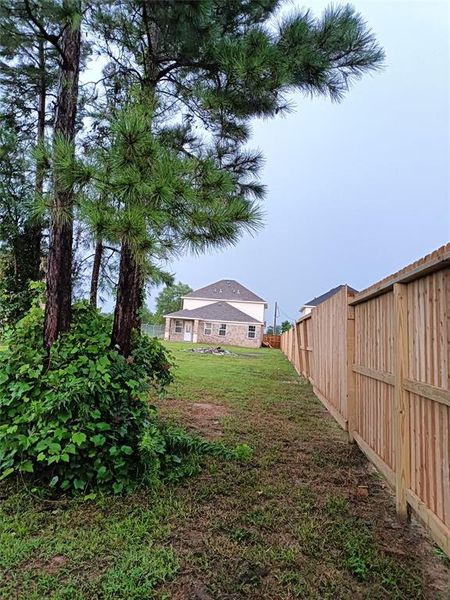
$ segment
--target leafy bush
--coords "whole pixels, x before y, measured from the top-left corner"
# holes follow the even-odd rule
[[[142,461],[141,440],[157,433],[154,425],[155,411],[146,403],[149,390],[152,386],[160,392],[172,381],[169,354],[158,341],[144,336],[135,338],[133,353],[126,359],[110,348],[111,321],[84,303],[74,306],[74,318],[71,330],[53,345],[48,363],[42,344],[43,311],[35,306],[9,333],[5,341],[8,349],[0,353],[0,479],[17,472],[32,473],[35,481],[59,491],[72,490],[85,491],[91,488],[111,488],[117,493],[129,488],[148,471]]]
[[[153,485],[163,479],[174,481],[199,471],[201,455],[210,454],[230,459],[246,460],[252,451],[245,443],[233,451],[222,445],[191,436],[179,428],[158,423],[156,409],[148,404],[148,392],[152,387],[162,394],[172,380],[170,355],[159,341],[145,336],[135,336],[132,354],[126,359],[110,347],[111,318],[100,314],[84,302],[75,307],[72,328],[54,344],[48,359],[42,344],[44,314],[40,306],[34,306],[6,337],[7,350],[0,352],[0,480],[20,472],[31,478],[35,486],[48,487],[55,492],[89,492],[94,489],[113,490],[116,494],[129,490],[142,482]]]

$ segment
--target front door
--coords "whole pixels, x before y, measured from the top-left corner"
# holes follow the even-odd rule
[[[184,341],[192,342],[192,322],[188,321],[185,321],[184,324]]]

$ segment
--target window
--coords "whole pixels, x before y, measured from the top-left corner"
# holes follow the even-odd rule
[[[227,325],[225,324],[220,324],[219,330],[218,334],[220,335],[218,336],[226,336],[226,331]]]
[[[254,325],[249,325],[248,328],[248,338],[253,339],[257,338],[256,337],[256,326]]]
[[[176,320],[175,323],[175,333],[182,333],[183,329],[183,325],[182,321],[178,320]]]
[[[210,323],[205,322],[204,325],[204,334],[207,335],[211,335],[212,331],[212,324]]]

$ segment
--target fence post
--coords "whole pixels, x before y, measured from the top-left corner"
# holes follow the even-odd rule
[[[311,358],[311,354],[308,349],[310,346],[310,341],[308,333],[308,323],[305,319],[304,324],[304,334],[305,356],[305,365],[306,377],[310,382],[312,378]],[[312,321],[312,316],[311,319]]]
[[[346,360],[347,364],[347,422],[349,441],[353,443],[354,439],[353,434],[356,430],[356,421],[357,415],[356,410],[355,387],[355,374],[353,370],[354,358],[355,336],[355,318],[354,316],[355,310],[353,306],[347,305],[347,337],[346,341],[347,349],[347,356]]]
[[[407,490],[410,485],[410,442],[409,419],[409,402],[408,393],[403,386],[403,381],[408,375],[408,355],[407,302],[407,284],[394,283],[394,330],[395,334],[394,345],[395,382],[394,397],[394,429],[396,486],[396,510],[400,520],[406,520],[409,515],[407,499]]]
[[[300,351],[301,344],[299,328],[297,323],[295,323],[294,327],[295,331],[296,343],[296,369],[299,375],[301,375],[301,349]]]

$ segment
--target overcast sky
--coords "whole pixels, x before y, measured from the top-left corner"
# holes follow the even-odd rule
[[[280,302],[282,319],[297,319],[299,307],[306,301],[341,283],[362,289],[444,244],[450,239],[449,153],[449,55],[450,1],[355,0],[351,3],[362,13],[386,51],[386,70],[365,77],[355,85],[339,105],[326,99],[309,99],[293,95],[296,111],[283,118],[254,122],[252,147],[261,149],[266,159],[262,180],[269,188],[265,203],[266,227],[254,238],[246,236],[236,247],[198,257],[186,257],[169,265],[178,280],[197,288],[223,278],[235,279],[265,298],[270,305],[265,318],[272,322],[274,301]],[[291,3],[319,14],[330,2],[320,0]]]

